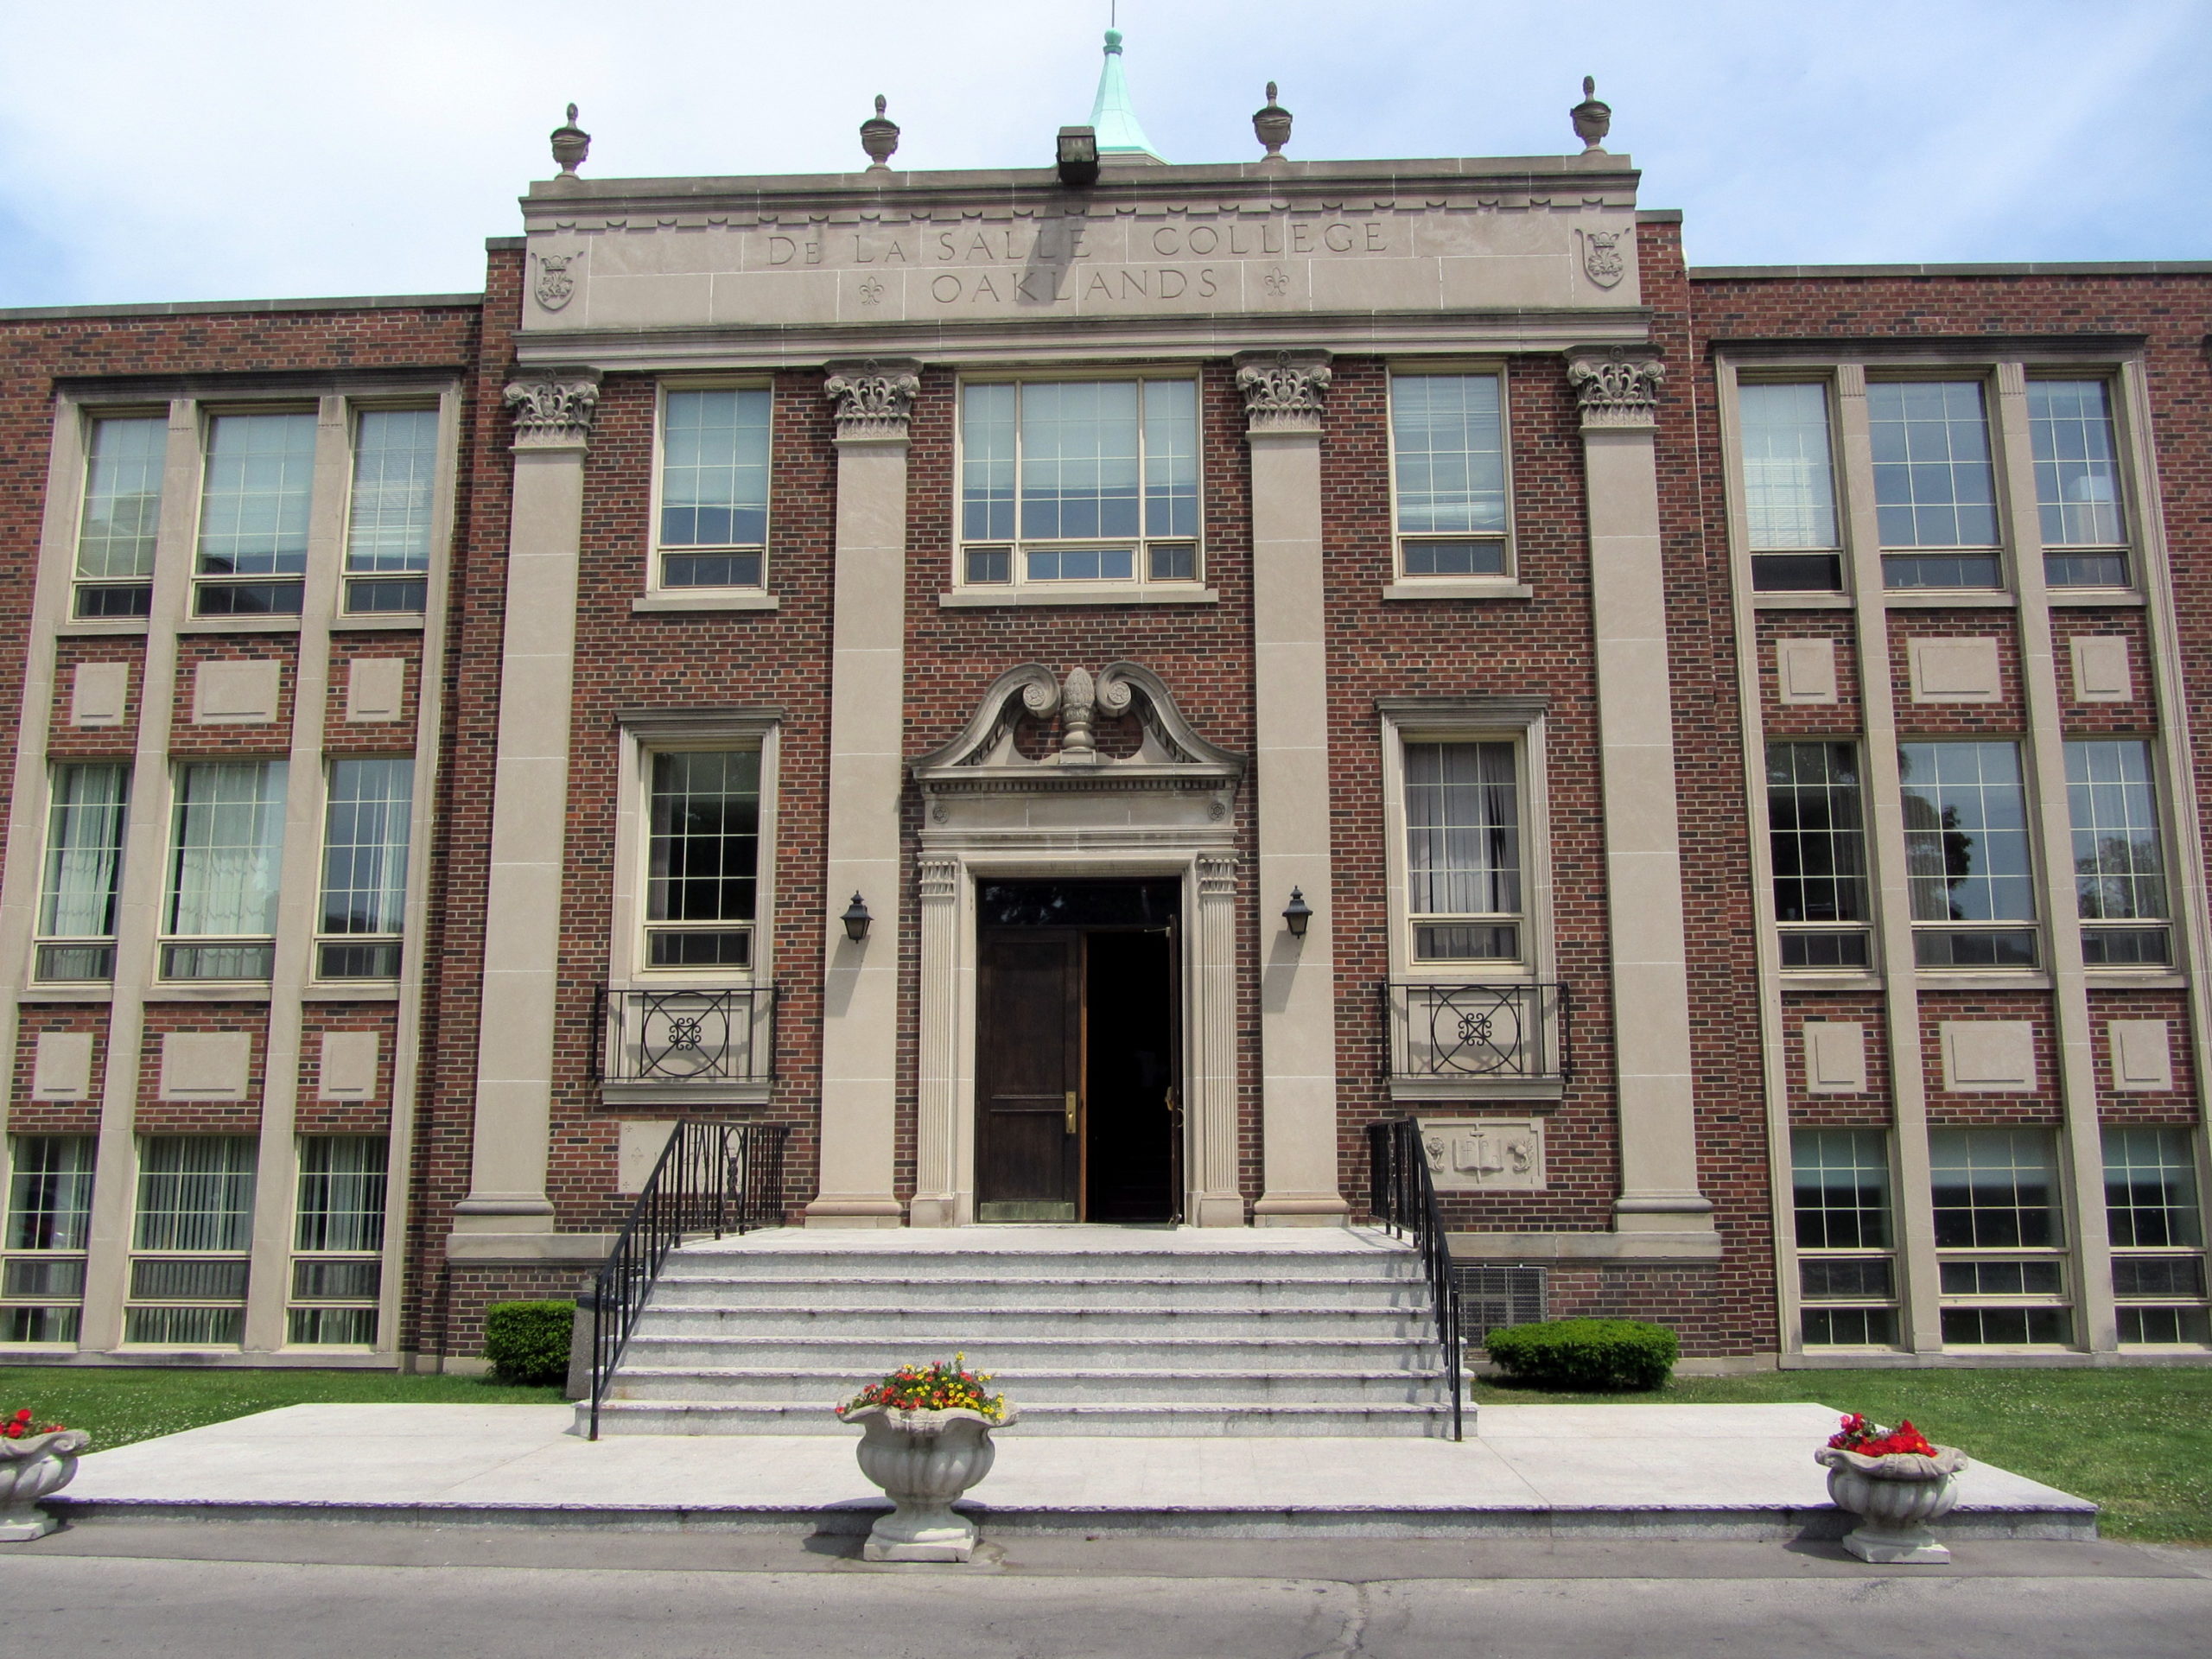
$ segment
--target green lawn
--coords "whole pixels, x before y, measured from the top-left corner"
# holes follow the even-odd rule
[[[1559,1395],[1478,1382],[1473,1394],[1479,1402],[1503,1404],[1579,1402],[1713,1403],[1816,1402],[1892,1425],[1907,1416],[1932,1440],[2024,1475],[2093,1499],[2104,1507],[2100,1527],[2107,1536],[2212,1544],[2212,1368],[2095,1370],[1865,1370],[1778,1372],[1727,1377],[1679,1377],[1661,1392],[1631,1395]]]
[[[96,1451],[284,1406],[308,1403],[420,1403],[559,1404],[563,1392],[558,1387],[518,1387],[467,1376],[403,1374],[378,1370],[289,1370],[224,1369],[0,1367],[0,1415],[29,1406],[38,1422],[57,1421],[91,1432]]]

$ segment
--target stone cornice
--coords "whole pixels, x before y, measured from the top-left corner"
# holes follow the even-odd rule
[[[1244,402],[1249,435],[1275,434],[1318,435],[1321,429],[1324,400],[1332,376],[1327,350],[1306,349],[1240,353],[1235,359],[1236,385]]]
[[[824,385],[825,394],[834,402],[837,442],[885,442],[906,441],[912,404],[920,388],[918,361],[903,358],[872,359],[830,363]]]
[[[1584,429],[1609,428],[1649,429],[1655,427],[1658,388],[1665,370],[1656,353],[1617,346],[1578,347],[1568,353],[1567,378],[1576,393]]]
[[[515,416],[515,449],[582,448],[588,445],[599,395],[598,371],[566,369],[545,375],[517,379],[506,385],[504,400]]]

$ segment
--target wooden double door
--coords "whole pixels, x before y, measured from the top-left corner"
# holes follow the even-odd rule
[[[977,1218],[981,1221],[1166,1223],[1179,1219],[1181,1186],[1179,989],[1173,884],[1155,882],[987,883],[980,908],[977,1057]]]

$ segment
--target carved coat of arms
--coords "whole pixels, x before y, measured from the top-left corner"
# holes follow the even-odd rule
[[[575,279],[570,266],[582,256],[575,254],[559,255],[540,254],[537,256],[537,274],[534,288],[535,297],[541,307],[547,310],[558,310],[567,303],[575,291]]]
[[[1624,232],[1582,231],[1580,234],[1583,245],[1583,261],[1587,276],[1599,288],[1609,289],[1618,284],[1625,274],[1625,261],[1619,245]]]

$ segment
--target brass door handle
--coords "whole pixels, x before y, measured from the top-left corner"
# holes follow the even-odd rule
[[[1071,1136],[1077,1133],[1077,1096],[1075,1090],[1067,1090],[1065,1096],[1065,1132]]]

